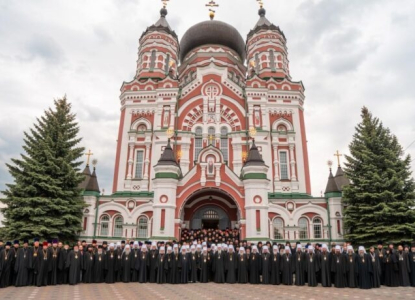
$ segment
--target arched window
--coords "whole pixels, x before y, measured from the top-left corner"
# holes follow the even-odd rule
[[[137,131],[140,132],[146,131],[147,129],[145,124],[140,124],[138,127]]]
[[[288,153],[285,151],[281,151],[279,152],[280,164],[280,179],[283,180],[287,180],[289,179],[288,170]]]
[[[197,127],[195,131],[195,143],[194,147],[195,149],[195,155],[194,160],[197,160],[200,152],[202,150],[203,146],[202,132],[202,128],[201,127]]]
[[[214,136],[215,134],[215,128],[213,127],[209,127],[208,130],[208,135],[211,136],[211,135]]]
[[[119,216],[117,216],[114,221],[114,237],[122,237],[123,229],[123,217]]]
[[[300,218],[299,221],[298,225],[299,227],[299,238],[302,239],[308,239],[308,220],[305,218]]]
[[[316,218],[313,220],[313,224],[314,238],[317,239],[321,239],[322,237],[322,222],[320,218]]]
[[[274,240],[279,240],[284,239],[284,223],[282,219],[280,218],[276,218],[273,220],[274,236]]]
[[[221,141],[220,145],[223,156],[225,161],[228,161],[228,131],[227,127],[222,127],[221,130]]]
[[[213,210],[210,210],[206,211],[203,215],[202,219],[212,219],[216,220],[219,219],[219,216],[217,212]]]
[[[105,216],[102,216],[100,224],[100,235],[103,236],[108,236],[109,228],[109,223],[110,219],[108,215],[103,215]]]
[[[140,218],[139,216],[137,227],[137,237],[140,238],[147,238],[148,228],[148,221],[147,217],[143,216],[141,216]]]

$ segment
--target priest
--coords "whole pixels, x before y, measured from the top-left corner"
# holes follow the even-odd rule
[[[109,249],[106,253],[105,258],[105,262],[104,267],[106,275],[105,278],[105,282],[110,284],[115,283],[116,277],[116,271],[118,266],[117,263],[117,253],[115,250],[115,245],[114,243],[110,243]]]
[[[139,254],[140,256],[139,242],[137,241],[136,240],[133,244],[133,248],[131,254],[132,263],[131,261],[132,267],[132,269],[131,282],[138,282],[139,280],[139,273],[140,261]]]
[[[49,242],[45,241],[43,243],[43,247],[38,258],[37,263],[35,267],[35,271],[37,274],[37,284],[35,284],[39,287],[42,286],[46,286],[48,285],[48,281],[49,273],[51,270],[51,256],[49,251],[48,250],[48,243]]]
[[[120,277],[122,282],[127,283],[131,282],[131,273],[132,269],[131,258],[131,249],[129,244],[126,244],[123,251],[121,261]]]
[[[103,252],[103,246],[99,245],[97,250],[94,256],[94,261],[93,272],[94,282],[97,283],[103,283],[104,281],[104,276],[105,258],[106,258],[104,253]]]
[[[271,276],[270,283],[274,285],[278,285],[281,284],[281,257],[279,251],[278,245],[273,245],[273,250],[271,256],[271,267],[270,265]]]
[[[415,243],[414,241],[411,245],[411,251],[408,256],[409,256],[409,262],[411,273],[410,272],[411,286],[414,287],[415,287]]]
[[[24,240],[24,242],[23,247],[22,247],[18,250],[17,255],[14,271],[17,275],[15,286],[18,287],[25,286],[29,285],[29,271],[31,267],[32,263],[32,257],[30,249],[28,246],[28,240]]]
[[[148,253],[146,244],[143,244],[141,247],[141,251],[139,257],[139,281],[140,283],[144,283],[148,282],[149,271],[148,271],[150,266],[149,253]]]
[[[370,257],[366,252],[365,248],[363,246],[359,246],[358,253],[356,257],[356,265],[358,277],[358,285],[360,289],[371,289],[372,287],[371,280],[371,276],[373,272],[373,268],[372,263],[370,259]]]
[[[269,249],[267,245],[266,245],[262,247],[262,251],[261,258],[260,267],[262,278],[262,284],[270,284],[271,276],[271,256],[269,252]]]
[[[180,283],[183,284],[187,284],[188,282],[188,275],[191,269],[190,270],[191,267],[188,254],[186,249],[185,245],[183,245],[180,252],[179,259],[180,279]]]
[[[209,281],[210,275],[211,264],[210,261],[210,255],[209,255],[207,247],[203,247],[202,252],[199,258],[199,262],[198,264],[200,271],[200,279],[199,279],[201,283],[206,283]]]
[[[384,278],[385,282],[384,285],[391,287],[398,287],[399,285],[398,261],[397,256],[393,253],[391,249],[387,249],[385,253],[384,260],[385,270],[385,274]]]
[[[94,263],[94,259],[93,246],[88,244],[87,248],[87,252],[84,254],[83,259],[83,275],[82,282],[85,283],[93,283],[94,281],[93,275]]]
[[[370,275],[371,287],[374,288],[379,288],[381,285],[381,277],[382,269],[379,256],[375,251],[374,247],[370,247],[369,254],[370,264],[371,262],[372,268],[372,272]]]
[[[157,280],[156,280],[158,284],[162,284],[167,282],[168,263],[168,259],[165,253],[165,246],[161,246],[159,249],[159,251],[156,265],[157,271]]]
[[[305,270],[307,275],[307,279],[308,285],[313,287],[317,286],[318,282],[317,281],[317,274],[320,270],[320,262],[317,258],[317,256],[314,251],[314,247],[310,245],[307,250],[308,252],[305,256]]]
[[[67,284],[69,275],[68,270],[66,267],[66,263],[68,256],[70,252],[69,246],[66,242],[61,251],[60,252],[58,264],[58,268],[59,270],[58,275],[59,273],[58,280],[58,284]]]
[[[331,270],[334,275],[334,286],[337,288],[343,288],[347,287],[347,278],[346,280],[347,267],[346,256],[342,254],[341,253],[341,248],[339,245],[335,246],[335,253],[332,257],[331,262]]]
[[[74,245],[73,250],[69,254],[66,262],[66,266],[69,270],[69,276],[68,281],[70,285],[75,285],[81,282],[80,278],[82,267],[83,261],[82,263],[82,258],[80,254],[78,245]]]
[[[253,284],[259,284],[260,282],[260,276],[261,258],[259,252],[258,254],[258,249],[256,245],[252,246],[252,251],[250,255],[249,262],[249,275],[250,283]]]
[[[50,270],[49,274],[48,283],[50,285],[57,285],[58,283],[58,271],[59,259],[60,251],[58,248],[58,241],[59,240],[55,239],[52,242],[52,247],[48,248],[49,254],[50,259],[51,257],[50,266]]]
[[[328,251],[328,247],[326,244],[322,244],[321,251],[319,255],[318,253],[318,258],[320,266],[321,283],[323,287],[330,287],[332,286],[331,277],[331,255]]]
[[[190,275],[189,282],[194,283],[196,283],[198,278],[198,256],[196,250],[196,246],[194,245],[192,245],[190,249],[191,249],[190,256]]]
[[[230,245],[228,248],[228,252],[226,256],[225,257],[225,263],[226,279],[226,283],[233,284],[237,282],[236,275],[238,265],[237,256],[237,255],[234,250],[234,246]]]
[[[0,253],[0,288],[4,288],[9,286],[10,284],[10,275],[14,270],[11,269],[11,263],[13,258],[13,254],[11,250],[11,242],[6,242],[5,247]]]
[[[215,254],[214,253],[212,270],[214,274],[214,282],[217,283],[224,283],[225,281],[225,264],[224,266],[225,261],[225,257],[226,253],[223,251],[221,243],[220,245],[219,243],[217,247],[217,251]]]
[[[156,267],[158,256],[157,246],[156,242],[153,242],[151,246],[151,247],[149,255],[149,282],[152,283],[156,283],[157,275],[157,267]]]
[[[176,284],[180,283],[180,279],[179,260],[179,249],[178,244],[174,244],[173,247],[173,251],[169,254],[170,249],[169,251],[170,246],[168,249],[168,255],[170,256],[170,260],[168,262],[169,266],[167,278],[167,282],[172,284]]]
[[[238,256],[237,273],[237,277],[238,283],[242,283],[244,284],[248,283],[248,265],[247,256],[245,252],[245,248],[240,246]]]
[[[410,279],[409,274],[411,271],[409,263],[409,257],[407,252],[403,251],[403,247],[404,246],[400,245],[398,246],[398,250],[396,253],[396,257],[398,261],[398,271],[399,285],[405,287],[410,286]]]
[[[281,265],[282,279],[282,283],[285,285],[292,285],[293,281],[294,265],[292,252],[290,246],[285,246],[284,251],[284,253],[281,258]]]
[[[300,286],[306,285],[305,284],[305,255],[302,250],[302,245],[299,243],[296,248],[296,252],[294,256],[294,263],[295,281],[295,285]]]

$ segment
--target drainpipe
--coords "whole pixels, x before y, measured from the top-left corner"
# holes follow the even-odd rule
[[[99,197],[100,199],[99,193],[97,197],[96,196],[96,201],[95,216],[94,231],[93,235],[93,239],[96,239],[96,235],[97,223],[98,212],[99,204]]]
[[[329,235],[329,242],[331,246],[332,240],[332,230],[331,223],[330,212],[329,199],[330,198],[326,197],[327,212],[328,218]]]

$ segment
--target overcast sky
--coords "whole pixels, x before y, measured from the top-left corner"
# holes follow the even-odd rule
[[[45,109],[54,104],[52,100],[66,94],[77,116],[81,129],[82,145],[92,150],[99,162],[97,169],[100,187],[105,189],[107,195],[111,190],[120,110],[119,90],[123,81],[130,81],[134,77],[139,37],[146,28],[157,21],[162,2],[158,0],[48,0],[0,0],[0,191],[11,181],[5,163],[22,152],[23,132],[28,130]],[[306,88],[305,115],[313,196],[318,196],[325,187],[328,174],[327,161],[335,159],[333,155],[336,150],[347,153],[355,126],[360,120],[360,108],[365,105],[389,127],[405,149],[415,140],[415,57],[415,1],[351,0],[264,0],[268,19],[282,29],[287,37],[292,80],[303,81]],[[218,0],[217,19],[227,22],[237,28],[244,38],[258,20],[256,0]],[[206,0],[170,0],[167,20],[180,38],[191,25],[208,19]],[[415,144],[406,150],[415,157]]]

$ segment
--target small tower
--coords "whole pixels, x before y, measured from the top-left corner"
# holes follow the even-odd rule
[[[153,180],[154,193],[153,212],[153,228],[152,232],[153,234],[152,239],[156,240],[160,240],[174,239],[176,227],[178,228],[175,221],[176,199],[176,194],[178,182],[181,175],[181,170],[176,160],[172,147],[171,149],[170,139],[168,139],[168,143],[161,156],[158,162],[154,167],[155,177]]]
[[[245,192],[245,197],[246,223],[241,222],[242,230],[246,230],[246,239],[262,239],[266,240],[269,239],[268,208],[268,201],[269,181],[267,177],[268,167],[265,163],[260,154],[254,140],[253,140],[252,145],[249,151],[247,159],[241,171],[241,177],[243,181]],[[245,227],[246,224],[250,224],[252,226]]]
[[[141,79],[141,78],[145,79],[149,78],[156,79],[164,79],[166,76],[175,77],[177,73],[179,46],[178,38],[175,32],[171,28],[166,19],[167,13],[168,13],[165,5],[160,11],[160,19],[153,25],[147,28],[140,38],[139,40],[140,46],[138,52],[137,69],[136,78]]]

